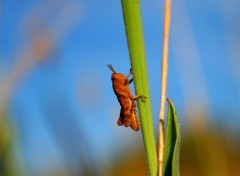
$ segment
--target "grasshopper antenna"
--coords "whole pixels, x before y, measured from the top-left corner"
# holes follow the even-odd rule
[[[116,73],[116,72],[112,66],[111,64],[107,64],[107,65],[112,72],[115,73]]]

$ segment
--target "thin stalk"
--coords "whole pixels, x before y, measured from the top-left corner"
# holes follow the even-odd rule
[[[126,32],[129,51],[130,58],[133,74],[135,91],[137,95],[142,94],[148,98],[144,101],[138,100],[138,107],[144,144],[149,174],[151,176],[157,176],[157,155],[156,150],[154,133],[151,108],[150,97],[148,82],[147,69],[145,53],[144,44],[142,25],[141,17],[139,0],[122,0],[122,6],[125,25]]]
[[[171,0],[166,0],[165,3],[164,22],[164,28],[163,47],[162,66],[162,79],[161,83],[162,87],[161,92],[161,103],[159,119],[159,170],[158,175],[161,176],[162,176],[163,170],[163,162],[164,142],[164,122],[165,110],[166,98],[167,82],[168,62],[168,51],[169,35],[170,27],[171,7]]]

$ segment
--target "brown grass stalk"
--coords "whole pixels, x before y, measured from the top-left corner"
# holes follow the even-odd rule
[[[163,168],[163,162],[164,142],[164,122],[165,108],[166,98],[167,82],[168,62],[168,50],[169,36],[170,26],[171,6],[171,0],[166,0],[165,3],[164,22],[164,27],[163,34],[164,32],[163,43],[163,47],[162,66],[162,73],[161,78],[162,76],[161,85],[162,86],[161,93],[161,104],[159,118],[159,170],[158,175],[161,176],[162,176]]]

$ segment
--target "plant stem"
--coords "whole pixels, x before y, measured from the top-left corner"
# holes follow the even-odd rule
[[[135,91],[137,95],[142,94],[148,98],[144,101],[138,100],[138,107],[140,119],[143,138],[144,145],[145,149],[148,168],[150,176],[157,176],[157,158],[155,142],[154,131],[153,127],[151,107],[149,90],[148,81],[146,60],[145,53],[142,26],[140,8],[139,0],[122,0],[122,6],[125,25],[126,32],[129,51],[134,80]]]
[[[169,37],[170,25],[171,5],[171,0],[167,0],[165,1],[164,28],[163,47],[162,66],[162,79],[161,83],[162,87],[161,92],[161,103],[159,119],[159,170],[158,175],[161,176],[162,176],[163,165],[163,161],[164,143],[164,118],[165,112],[166,96],[167,82],[168,62],[168,49]]]

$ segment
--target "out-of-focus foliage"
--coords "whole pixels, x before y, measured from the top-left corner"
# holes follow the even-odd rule
[[[232,176],[232,175],[236,176],[239,174],[240,150],[240,144],[239,135],[234,136],[234,142],[228,138],[220,133],[216,133],[216,127],[212,127],[212,128],[206,131],[200,133],[196,133],[193,131],[185,131],[185,135],[183,135],[181,142],[181,146],[180,165],[181,175],[191,176],[194,175],[199,176],[204,175],[208,176],[213,175],[219,175],[223,176],[227,175]],[[199,141],[197,145],[196,141]]]
[[[0,113],[0,175],[7,176],[14,176],[16,175],[23,176],[24,174],[22,166],[21,160],[19,157],[18,149],[17,144],[18,146],[18,141],[16,133],[16,129],[9,116],[5,115],[7,114],[5,109],[1,108]]]

